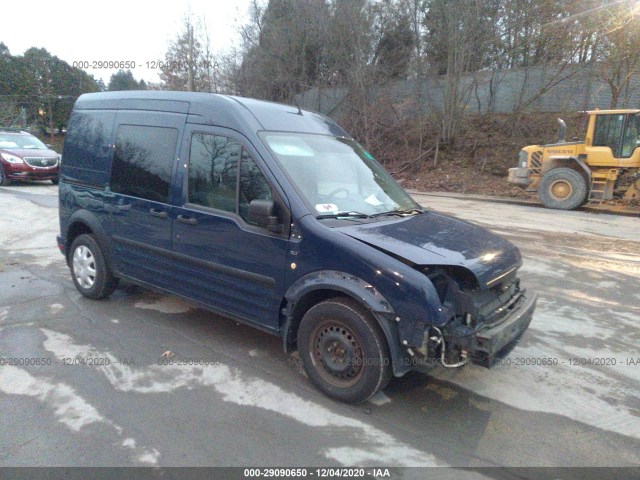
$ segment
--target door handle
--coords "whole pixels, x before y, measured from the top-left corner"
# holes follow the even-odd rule
[[[186,216],[182,215],[177,215],[177,220],[181,223],[194,226],[195,224],[196,226],[198,222],[196,218]]]
[[[151,208],[149,211],[150,215],[151,215],[158,218],[167,218],[168,214],[166,211],[159,210],[154,208]]]

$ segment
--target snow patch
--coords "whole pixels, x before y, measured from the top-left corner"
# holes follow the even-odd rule
[[[44,378],[36,378],[25,370],[12,366],[4,365],[0,371],[0,390],[6,394],[32,396],[53,408],[55,415],[59,421],[75,432],[90,424],[101,422],[110,423],[101,416],[96,409],[76,393],[73,388],[63,383],[55,384]]]
[[[136,442],[135,439],[131,438],[127,438],[122,442],[122,446],[134,448],[136,446]]]
[[[50,313],[55,314],[64,309],[64,307],[63,305],[58,303],[54,303],[54,304],[49,305],[49,309]]]
[[[161,454],[155,449],[150,449],[152,450],[147,450],[137,458],[139,462],[149,465],[156,465]]]
[[[381,391],[369,399],[370,402],[377,406],[381,406],[386,404],[391,403],[391,399],[387,396]]]
[[[0,392],[11,395],[17,395],[33,397],[46,405],[53,410],[58,421],[74,432],[78,432],[86,426],[99,423],[107,425],[113,428],[118,436],[123,434],[123,429],[101,415],[96,408],[84,399],[70,386],[63,383],[54,383],[49,379],[41,377],[35,377],[25,370],[12,366],[5,365],[0,370]],[[122,442],[122,446],[133,450],[134,457],[141,463],[148,465],[156,465],[160,453],[155,449],[137,448],[135,439],[127,438]]]
[[[346,465],[353,465],[356,459],[373,464],[401,466],[444,466],[435,457],[396,440],[393,436],[359,420],[335,413],[320,405],[302,398],[262,379],[251,378],[241,375],[239,371],[223,364],[200,366],[178,365],[152,365],[143,369],[136,369],[113,362],[109,365],[103,365],[96,367],[118,391],[145,393],[165,393],[181,388],[192,388],[198,386],[211,387],[222,395],[224,400],[235,404],[264,409],[293,419],[311,427],[325,427],[356,430],[361,446],[327,448],[324,453],[328,458]],[[88,345],[77,345],[69,335],[41,328],[47,338],[44,342],[45,348],[58,356],[78,355],[107,357],[115,361],[113,354],[100,351]]]
[[[141,300],[135,303],[133,307],[144,309],[148,309],[170,314],[184,313],[191,310],[192,306],[181,300],[175,297],[167,296],[163,296],[149,301]]]

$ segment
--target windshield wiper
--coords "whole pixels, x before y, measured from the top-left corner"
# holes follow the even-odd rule
[[[403,216],[416,214],[425,212],[421,209],[417,208],[413,208],[411,209],[397,209],[385,212],[376,213],[369,216],[369,218],[373,218],[383,216],[390,216],[392,215]]]
[[[323,214],[316,216],[317,219],[338,218],[370,218],[370,215],[355,211],[342,211],[328,214]]]

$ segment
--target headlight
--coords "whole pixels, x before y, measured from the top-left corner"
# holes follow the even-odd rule
[[[0,154],[7,162],[14,164],[19,164],[24,163],[23,159],[17,156],[5,153],[1,153],[3,154]]]
[[[528,159],[528,155],[526,151],[520,151],[519,156],[519,161],[518,159],[519,167],[522,168],[527,168]]]

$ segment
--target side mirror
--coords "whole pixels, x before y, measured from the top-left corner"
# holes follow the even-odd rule
[[[273,233],[281,233],[283,227],[278,218],[274,213],[276,208],[276,204],[273,200],[255,199],[250,202],[248,215],[250,224],[252,223],[259,227],[264,228]]]

